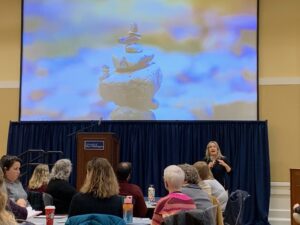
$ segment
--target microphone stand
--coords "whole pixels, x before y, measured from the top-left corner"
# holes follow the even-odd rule
[[[99,120],[94,123],[93,122],[90,126],[84,127],[78,130],[75,130],[75,131],[68,134],[67,137],[70,137],[79,132],[81,132],[91,128],[97,125],[99,126],[101,124],[102,118],[99,119]]]

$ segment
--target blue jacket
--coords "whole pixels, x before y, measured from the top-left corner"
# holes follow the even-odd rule
[[[126,225],[125,221],[121,218],[113,215],[101,214],[83,214],[85,215],[81,215],[69,217],[65,225]]]

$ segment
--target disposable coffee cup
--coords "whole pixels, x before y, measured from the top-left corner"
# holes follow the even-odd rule
[[[46,206],[45,209],[46,221],[46,225],[53,225],[54,223],[55,207],[56,206]]]

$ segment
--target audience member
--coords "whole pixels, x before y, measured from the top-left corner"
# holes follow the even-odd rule
[[[49,181],[49,166],[45,164],[40,164],[36,166],[31,177],[29,181],[28,188],[29,191],[45,192]]]
[[[199,181],[198,186],[199,184],[200,188],[211,196],[212,193],[210,185],[206,183],[202,180],[202,177],[205,177],[205,174],[208,174],[209,171],[209,169],[206,165],[206,163],[202,161],[199,161],[195,163],[194,162],[193,167],[195,167],[199,175]],[[204,171],[207,169],[208,171]],[[204,169],[203,167],[204,164]]]
[[[54,165],[51,171],[50,178],[50,180],[46,189],[46,193],[50,194],[53,198],[53,202],[56,208],[54,213],[61,214],[67,214],[72,197],[76,194],[76,190],[75,189],[68,181],[70,175],[72,170],[72,165],[70,160],[68,159],[59,159]]]
[[[8,202],[7,196],[4,184],[4,175],[2,170],[0,167],[0,224],[3,225],[16,225],[17,223],[12,214],[8,211],[5,209],[7,208],[9,203]],[[26,208],[24,208],[26,212]]]
[[[198,186],[199,180],[199,176],[197,170],[192,166],[188,164],[180,164],[182,165],[178,165],[184,172],[185,173],[185,177],[184,184],[181,189],[181,192],[187,195],[192,198],[198,209],[200,209],[204,210],[208,208],[213,206],[210,199],[209,195]]]
[[[210,141],[207,145],[206,151],[205,155],[204,160],[208,165],[211,170],[214,177],[220,184],[227,188],[225,185],[225,178],[226,174],[228,174],[232,172],[232,170],[229,162],[226,157],[222,155],[220,148],[217,142],[215,141]]]
[[[222,211],[224,211],[228,200],[228,193],[220,183],[215,179],[214,178],[210,170],[208,165],[205,162],[201,161],[199,162],[197,162],[197,166],[199,173],[200,178],[202,179],[204,183],[208,184],[211,188],[212,194],[212,196],[215,196],[220,204],[222,209]]]
[[[116,173],[118,180],[120,188],[120,195],[125,196],[129,195],[133,196],[133,204],[134,202],[133,215],[136,217],[145,217],[147,212],[147,207],[145,203],[144,197],[140,187],[134,184],[129,183],[129,179],[130,181],[132,167],[130,162],[122,162],[118,164],[116,171]]]
[[[294,205],[293,208],[293,217],[294,221],[298,224],[300,224],[300,206],[298,203]]]
[[[196,205],[190,197],[180,192],[180,190],[184,182],[185,175],[182,169],[176,165],[172,165],[165,168],[164,173],[164,180],[165,188],[168,190],[169,194],[159,200],[155,209],[154,214],[152,218],[152,225],[157,225],[162,224],[163,218],[174,214],[180,211],[185,210],[195,209]]]
[[[26,207],[28,203],[27,200],[27,194],[18,178],[19,178],[20,173],[21,161],[17,156],[4,155],[1,159],[1,165],[4,175],[5,180],[5,184],[7,191],[8,198],[15,202],[18,206]]]
[[[119,187],[117,179],[113,169],[107,159],[101,158],[94,158],[87,163],[87,172],[85,180],[83,185],[80,190],[72,199],[70,206],[69,213],[69,217],[77,215],[94,213],[115,215],[116,216],[122,217],[122,208],[123,198],[117,194],[119,194]]]

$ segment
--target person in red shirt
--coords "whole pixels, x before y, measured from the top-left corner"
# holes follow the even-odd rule
[[[37,165],[33,172],[33,173],[29,181],[28,188],[29,191],[44,192],[45,192],[49,181],[49,166],[45,164],[41,164]]]
[[[133,201],[134,205],[133,212],[134,217],[145,217],[147,213],[147,209],[144,198],[143,194],[140,187],[134,184],[130,183],[129,182],[131,174],[132,167],[130,162],[123,162],[119,163],[116,170],[116,174],[118,179],[120,190],[120,195],[125,196],[131,195],[133,197]]]

